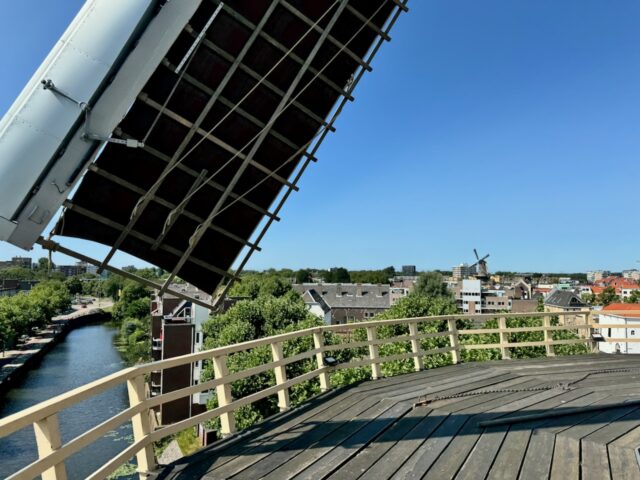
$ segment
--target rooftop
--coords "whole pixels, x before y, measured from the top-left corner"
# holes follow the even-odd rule
[[[598,355],[462,364],[372,381],[325,394],[295,409],[278,415],[248,431],[221,441],[198,453],[168,466],[159,475],[159,479],[228,478],[240,479],[341,478],[474,478],[617,478],[639,478],[640,472],[634,449],[640,442],[640,357]],[[426,398],[432,401],[424,405],[416,404]]]
[[[629,313],[620,314],[619,316],[640,318],[640,314],[637,312],[638,308],[638,304],[628,303],[613,303],[606,306],[601,310],[606,311],[629,311]],[[631,313],[631,311],[635,311],[637,313]]]
[[[572,291],[555,289],[548,296],[545,300],[545,305],[547,305],[565,308],[577,308],[575,309],[587,308],[589,305],[584,302]]]

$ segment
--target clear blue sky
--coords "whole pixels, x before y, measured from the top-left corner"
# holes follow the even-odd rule
[[[356,100],[338,120],[336,133],[329,136],[301,183],[301,191],[293,195],[282,213],[283,221],[272,228],[248,268],[328,266],[371,268],[415,263],[420,269],[447,268],[472,258],[472,248],[490,254],[490,270],[579,271],[596,268],[618,270],[639,266],[640,252],[640,190],[640,2],[634,0],[415,0],[392,32],[393,42],[385,44],[356,92]],[[5,111],[80,7],[81,1],[20,0],[0,2],[0,111]],[[0,259],[22,252],[1,244]]]

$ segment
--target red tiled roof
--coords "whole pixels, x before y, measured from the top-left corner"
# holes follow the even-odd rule
[[[633,312],[635,313],[630,313],[618,314],[621,316],[627,317],[640,318],[640,304],[636,303],[635,304],[629,303],[614,303],[604,306],[603,311],[626,311]]]

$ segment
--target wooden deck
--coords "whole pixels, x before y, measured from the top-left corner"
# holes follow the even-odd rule
[[[386,479],[390,478],[461,479],[640,479],[640,471],[635,451],[640,444],[640,358],[632,356],[609,356],[597,355],[463,364],[368,382],[325,394],[301,407],[276,416],[254,428],[231,437],[165,468],[157,477],[163,479],[322,479]],[[474,392],[484,393],[437,400],[437,397]],[[481,425],[498,419],[510,419],[510,423]],[[436,400],[421,406],[413,406],[425,397]]]

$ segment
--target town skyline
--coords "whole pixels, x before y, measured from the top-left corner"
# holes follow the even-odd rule
[[[560,3],[547,0],[530,5],[494,0],[481,4],[468,0],[454,3],[440,0],[414,3],[372,65],[376,75],[365,76],[355,102],[347,107],[336,125],[337,133],[329,137],[318,153],[318,165],[312,165],[281,214],[282,221],[273,225],[247,267],[254,269],[312,264],[356,268],[414,262],[421,268],[445,268],[472,259],[472,248],[492,253],[490,269],[583,271],[599,268],[614,270],[630,269],[640,257],[636,242],[640,226],[627,220],[637,214],[636,181],[640,174],[638,130],[640,102],[636,92],[640,77],[635,46],[640,40],[634,20],[640,12],[640,4],[627,0],[616,2],[616,8],[597,2],[584,9],[577,0]],[[79,0],[59,5],[27,0],[4,5],[0,33],[6,44],[17,36],[31,39],[0,51],[0,60],[13,74],[0,77],[0,111],[6,111],[81,5]],[[65,238],[64,245],[100,257],[103,247]],[[0,258],[27,253],[4,243],[0,245]],[[611,245],[609,231],[623,226],[626,232]],[[117,265],[141,264],[120,253],[115,259]],[[47,22],[35,21],[29,13],[36,8]],[[32,253],[33,257],[46,256],[39,248]]]

